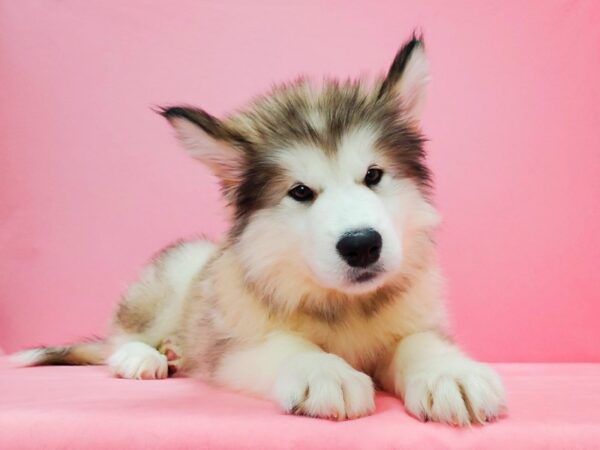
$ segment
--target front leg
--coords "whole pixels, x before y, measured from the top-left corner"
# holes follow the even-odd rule
[[[453,344],[445,340],[436,332],[423,332],[407,336],[399,342],[389,364],[380,371],[380,380],[385,389],[402,397],[407,410],[421,420],[430,420],[463,426],[473,423],[481,423],[492,420],[501,415],[505,407],[504,393],[501,381],[497,374],[487,365],[474,361],[466,356]]]
[[[253,393],[275,400],[283,410],[289,413],[341,420],[368,415],[374,411],[374,387],[370,377],[352,367],[342,358],[324,351],[314,344],[295,335],[280,332],[271,334],[261,342],[239,348],[228,349],[214,375],[214,381],[228,387]]]

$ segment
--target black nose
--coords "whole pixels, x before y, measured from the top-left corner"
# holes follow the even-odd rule
[[[348,264],[353,267],[366,267],[378,260],[381,252],[382,244],[382,238],[380,234],[373,229],[369,228],[352,231],[344,234],[342,238],[337,243],[336,247],[339,253]]]

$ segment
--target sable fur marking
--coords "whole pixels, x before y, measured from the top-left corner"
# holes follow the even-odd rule
[[[165,378],[171,373],[198,377],[214,384],[272,399],[287,413],[340,420],[365,416],[375,411],[374,384],[402,399],[408,412],[417,418],[462,426],[494,420],[504,412],[504,394],[500,379],[490,368],[467,357],[448,337],[446,316],[433,235],[440,219],[430,200],[431,175],[424,161],[424,139],[419,122],[430,72],[422,41],[414,35],[399,51],[387,75],[369,85],[361,81],[325,80],[320,86],[304,79],[277,87],[245,108],[221,120],[196,107],[178,106],[161,109],[187,153],[210,168],[221,183],[224,197],[233,211],[232,225],[224,242],[217,244],[204,239],[180,241],[155,255],[124,295],[106,340],[69,346],[32,349],[14,357],[20,365],[106,363],[115,376],[140,379]],[[312,193],[307,198],[287,194],[300,184]],[[378,177],[366,176],[376,169]]]
[[[402,47],[398,52],[388,72],[387,76],[382,85],[378,96],[381,97],[388,94],[395,84],[399,82],[404,72],[408,62],[415,49],[424,46],[423,40],[414,33],[412,39],[402,46]]]
[[[216,139],[227,141],[238,144],[243,147],[246,144],[245,139],[234,131],[228,129],[215,117],[200,109],[192,107],[168,107],[159,109],[159,113],[164,117],[169,120],[176,118],[184,118],[195,124]]]
[[[115,319],[121,328],[133,333],[142,333],[152,322],[153,318],[150,310],[138,309],[124,301],[118,308]]]
[[[98,364],[102,362],[106,356],[105,346],[101,339],[93,338],[87,341],[67,346],[40,347],[27,350],[21,352],[13,355],[13,361],[19,365],[26,366],[57,365],[71,365]]]

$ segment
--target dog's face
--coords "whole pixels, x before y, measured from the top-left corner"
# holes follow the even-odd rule
[[[418,121],[428,78],[428,67],[421,41],[413,39],[399,51],[387,76],[369,88],[355,82],[325,81],[319,86],[303,81],[274,89],[270,94],[255,101],[250,108],[221,121],[199,109],[183,107],[168,108],[163,111],[192,155],[207,164],[220,179],[226,198],[234,209],[234,225],[231,232],[232,242],[238,249],[250,281],[262,280],[263,284],[283,272],[291,284],[312,285],[348,294],[362,294],[378,289],[401,270],[410,234],[422,226],[429,226],[435,222],[435,215],[424,195],[428,187],[429,173],[423,162],[422,140]]]

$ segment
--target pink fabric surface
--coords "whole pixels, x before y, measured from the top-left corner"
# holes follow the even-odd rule
[[[173,379],[154,381],[137,381],[112,378],[104,367],[52,367],[13,369],[0,359],[0,449],[116,448],[125,450],[138,448],[201,449],[371,449],[441,449],[445,448],[496,449],[600,449],[600,364],[496,364],[507,385],[509,413],[506,418],[483,427],[459,429],[437,424],[419,422],[406,414],[400,401],[388,395],[378,394],[376,414],[372,416],[348,422],[335,422],[283,415],[270,402],[216,389],[192,379]]]
[[[473,356],[492,361],[600,361],[600,278],[596,270],[600,259],[600,132],[600,1],[544,0],[449,1],[445,0],[300,0],[179,0],[175,2],[139,0],[0,0],[0,344],[8,352],[31,345],[67,342],[92,334],[102,334],[119,294],[151,254],[172,240],[202,232],[218,237],[226,226],[214,179],[182,152],[165,121],[149,110],[153,104],[192,103],[220,115],[242,105],[254,95],[298,75],[372,76],[385,71],[398,47],[417,26],[424,30],[433,75],[424,116],[428,152],[436,183],[435,200],[445,220],[438,239],[457,339]]]

